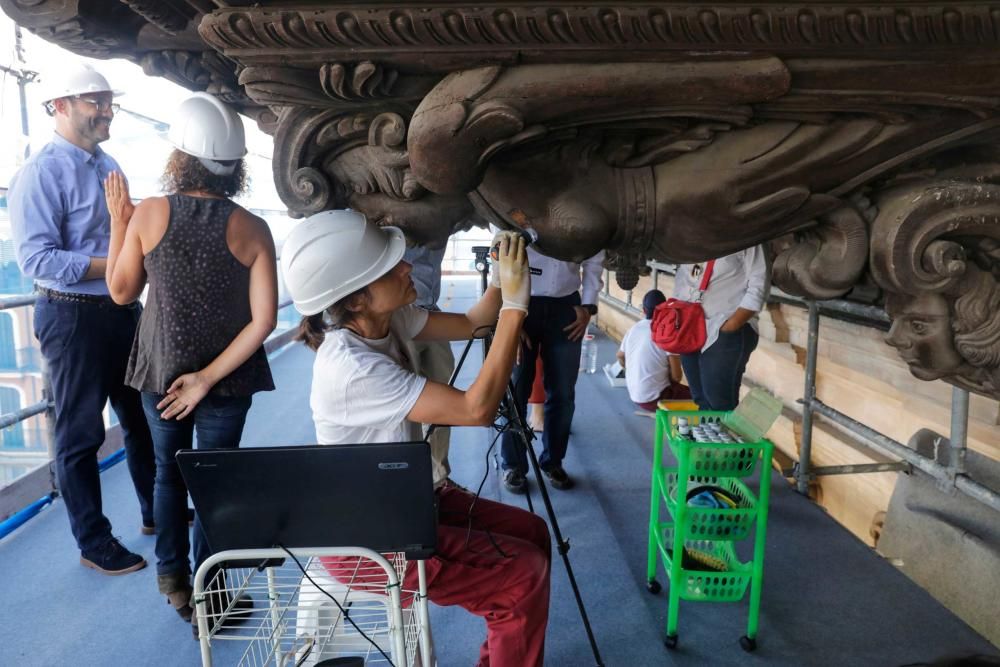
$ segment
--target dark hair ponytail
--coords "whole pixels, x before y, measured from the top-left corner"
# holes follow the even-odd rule
[[[330,330],[342,328],[355,318],[356,314],[349,306],[355,304],[359,299],[366,300],[370,297],[366,286],[342,298],[330,306],[323,312],[302,318],[295,340],[300,341],[315,352],[324,341],[325,335]]]
[[[324,313],[320,313],[303,317],[299,325],[298,332],[294,340],[301,341],[312,350],[316,352],[322,343],[329,328],[324,321]]]

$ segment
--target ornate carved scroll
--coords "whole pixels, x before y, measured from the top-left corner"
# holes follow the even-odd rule
[[[851,205],[846,204],[818,218],[816,226],[795,233],[793,243],[780,249],[776,254],[772,268],[772,281],[785,292],[813,299],[829,299],[841,296],[848,292],[862,275],[868,256],[868,224],[860,211]]]

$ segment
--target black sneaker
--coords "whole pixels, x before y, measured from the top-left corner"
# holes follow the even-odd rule
[[[148,520],[142,519],[141,534],[148,536],[154,535],[156,531],[154,520]],[[188,527],[193,526],[195,513],[193,509],[189,508],[187,510]]]
[[[509,492],[520,495],[526,494],[527,489],[527,480],[525,474],[519,470],[513,469],[509,469],[504,472],[503,482],[504,486]]]
[[[561,490],[568,490],[574,486],[573,478],[570,478],[561,465],[556,465],[544,472],[550,483],[555,488]]]
[[[147,564],[144,558],[139,555],[128,551],[115,537],[109,537],[101,547],[92,551],[85,551],[81,553],[80,561],[82,565],[96,570],[104,574],[114,576],[130,573],[144,568]]]

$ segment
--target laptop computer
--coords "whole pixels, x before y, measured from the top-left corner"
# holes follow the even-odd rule
[[[436,544],[436,514],[429,445],[425,442],[253,448],[224,450],[181,450],[176,457],[212,551],[283,546],[288,548],[365,547],[382,553],[403,552],[412,560],[431,557]]]

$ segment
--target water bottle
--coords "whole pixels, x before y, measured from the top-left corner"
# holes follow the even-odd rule
[[[590,334],[586,334],[583,339],[581,350],[581,356],[580,371],[590,374],[596,373],[597,367],[597,346],[594,335]]]

